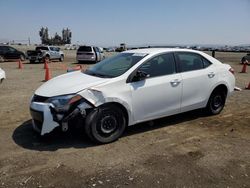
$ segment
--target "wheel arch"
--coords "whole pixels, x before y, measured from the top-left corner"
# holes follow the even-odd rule
[[[116,102],[106,102],[108,103],[104,103],[98,106],[98,107],[107,106],[112,106],[113,105],[121,109],[125,117],[126,121],[126,126],[128,126],[129,122],[129,114],[126,107],[120,103]]]
[[[211,92],[207,98],[206,105],[208,104],[209,99],[213,92],[218,91],[216,90],[220,90],[225,91],[225,97],[227,97],[229,89],[227,85],[225,84],[227,83],[220,83],[213,87],[212,91],[211,89]]]

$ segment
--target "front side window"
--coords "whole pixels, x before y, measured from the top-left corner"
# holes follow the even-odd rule
[[[12,48],[13,47],[8,47],[9,51],[12,52],[16,52],[16,49]]]
[[[175,53],[178,60],[180,68],[180,71],[183,72],[191,71],[196,70],[203,69],[204,65],[203,66],[203,61],[200,55],[192,53],[184,52]]]
[[[150,75],[149,76],[149,77],[153,77],[167,75],[172,74],[176,72],[175,66],[175,62],[174,57],[172,53],[167,53],[155,57],[151,59],[142,65],[138,70],[141,71],[145,72]]]
[[[84,73],[86,74],[95,76],[100,77],[106,77],[110,78],[119,76],[126,72],[128,70],[133,66],[147,55],[148,54],[140,53],[120,53],[120,54],[104,60],[87,69]]]

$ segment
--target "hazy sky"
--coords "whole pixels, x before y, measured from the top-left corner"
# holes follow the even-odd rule
[[[61,35],[62,29],[67,27],[71,29],[73,35],[72,38],[72,43],[91,44],[105,46],[111,46],[118,45],[123,42],[129,45],[170,44],[224,44],[229,45],[250,44],[250,0],[104,0],[44,0],[40,1],[32,0],[0,0],[0,42],[4,40],[26,40],[29,36],[32,43],[40,43],[39,30],[42,26],[48,26],[50,35],[54,35],[56,31]]]

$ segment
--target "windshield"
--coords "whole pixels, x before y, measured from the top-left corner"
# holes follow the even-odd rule
[[[131,68],[133,66],[147,55],[148,54],[138,53],[120,53],[120,54],[104,60],[87,69],[84,73],[86,74],[95,76],[100,77],[104,77],[111,78],[116,77],[121,75]]]

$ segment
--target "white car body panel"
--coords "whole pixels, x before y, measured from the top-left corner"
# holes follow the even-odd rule
[[[69,94],[76,93],[89,87],[97,85],[104,82],[108,80],[109,79],[105,79],[92,76],[84,74],[80,71],[72,71],[74,72],[67,73],[59,76],[52,79],[48,82],[44,83],[42,86],[37,89],[35,93],[39,95],[49,97]]]
[[[181,96],[182,87],[181,84],[181,76],[180,73],[166,76],[155,77],[137,82],[130,83],[132,96],[131,95],[132,101],[131,106],[132,106],[134,122],[132,123],[136,123],[151,119],[169,115],[175,114],[180,112]]]
[[[0,81],[4,79],[6,79],[6,74],[4,70],[0,68]]]
[[[153,49],[148,49],[134,50],[122,52],[125,53],[142,53],[149,54],[122,75],[114,78],[103,78],[87,75],[79,71],[65,74],[57,77],[47,82],[35,91],[35,94],[40,96],[51,97],[70,94],[78,94],[97,107],[105,103],[112,102],[118,103],[124,107],[128,114],[128,125],[132,125],[137,123],[183,112],[199,108],[205,107],[214,88],[220,84],[226,85],[228,89],[228,96],[232,93],[235,83],[235,79],[232,73],[229,72],[230,66],[223,64],[214,58],[202,52],[184,49]],[[190,52],[199,54],[212,62],[212,65],[203,69],[149,78],[141,81],[129,83],[126,82],[130,74],[134,71],[142,64],[149,59],[157,55],[170,52]],[[48,119],[46,123],[52,128],[44,127],[43,134],[47,133],[57,126],[49,114],[49,105],[39,106],[37,103],[34,107],[46,112],[45,114]],[[210,72],[214,73],[214,76],[209,77]]]
[[[44,116],[44,121],[42,126],[41,133],[39,134],[43,135],[50,132],[55,128],[59,126],[59,124],[57,122],[53,121],[53,119],[52,115],[50,111],[50,106],[52,106],[52,104],[48,103],[44,103],[34,102],[32,103],[31,104],[31,108],[38,111],[42,111]],[[37,129],[35,126],[35,125],[33,121],[33,127],[36,131]]]

